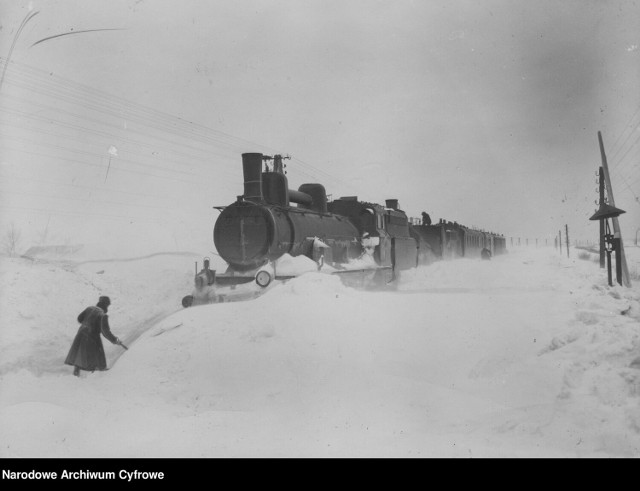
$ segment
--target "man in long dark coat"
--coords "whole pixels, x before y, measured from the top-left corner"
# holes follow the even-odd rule
[[[77,318],[81,325],[69,351],[65,363],[74,367],[73,375],[80,376],[80,370],[93,371],[107,369],[105,353],[101,338],[101,334],[112,343],[124,346],[118,338],[112,334],[109,326],[107,313],[110,302],[109,297],[101,296],[96,306],[87,307]]]

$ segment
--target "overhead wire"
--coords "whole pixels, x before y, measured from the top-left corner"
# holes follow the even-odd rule
[[[633,188],[636,184],[640,182],[640,178],[636,180],[633,180],[640,170],[640,166],[637,161],[640,156],[637,151],[640,140],[640,135],[628,145],[629,141],[640,129],[640,118],[636,121],[636,117],[640,116],[640,106],[638,106],[614,142],[613,149],[610,159],[612,163],[610,166],[610,174],[616,174],[623,182],[625,186],[623,190],[628,191],[633,195],[636,201],[638,201],[638,197]],[[628,180],[632,180],[631,185]]]
[[[52,121],[49,126],[51,125],[101,137],[106,140],[100,144],[107,146],[107,142],[121,146],[125,142],[134,147],[146,147],[154,151],[155,155],[146,155],[127,149],[127,154],[144,158],[153,158],[157,161],[162,161],[166,163],[192,167],[198,165],[203,167],[202,174],[211,173],[216,176],[220,176],[220,171],[213,168],[210,162],[205,162],[207,155],[197,156],[174,150],[170,147],[156,145],[142,141],[116,135],[112,133],[88,128],[68,122]],[[53,131],[49,128],[33,127],[26,127],[14,121],[0,120],[0,125],[10,126],[33,131],[58,138],[69,139],[87,145],[86,139],[81,139],[75,134],[69,134]],[[24,119],[30,119],[44,123],[48,121],[46,117],[29,114],[25,112],[7,108],[0,103],[0,108],[6,113],[15,115]],[[187,160],[186,162],[178,160],[165,158],[157,150],[164,150],[168,153],[174,154]],[[222,172],[232,178],[232,173],[226,171]],[[218,155],[224,158],[232,159],[218,153]]]
[[[638,172],[640,168],[638,164],[638,159],[640,156],[638,152],[640,140],[640,133],[638,136],[623,152],[626,144],[637,129],[640,129],[640,122],[636,126],[627,136],[622,146],[618,147],[617,157],[612,159],[611,172],[616,174],[625,179],[632,179]],[[626,162],[627,157],[631,157]]]
[[[612,161],[616,159],[617,155],[624,146],[633,133],[634,130],[637,129],[640,124],[640,118],[637,124],[633,125],[632,122],[636,116],[640,115],[640,105],[634,113],[625,126],[623,130],[618,137],[612,146],[613,152],[611,155],[611,159]],[[618,144],[623,136],[629,128],[633,128],[629,132],[625,138],[624,142],[618,147]]]
[[[106,113],[117,116],[122,116],[120,112],[110,109],[115,105],[119,105],[131,115],[142,118],[146,122],[152,122],[161,125],[161,129],[181,134],[197,141],[230,146],[237,151],[243,151],[249,145],[267,150],[271,153],[278,153],[274,149],[252,141],[208,128],[202,125],[195,123],[119,98],[71,81],[64,80],[64,83],[59,83],[54,79],[55,86],[72,97],[78,99],[81,104],[83,99],[79,99],[78,94],[82,94],[83,98],[89,96],[92,102],[94,97],[107,103]],[[297,158],[293,157],[301,166],[306,167],[314,178],[319,174],[347,186],[350,185],[329,173]],[[22,64],[17,65],[24,69],[25,73],[30,71],[37,75],[39,81],[49,82],[45,71]],[[93,105],[85,107],[102,111],[106,109]]]
[[[56,186],[71,187],[77,189],[84,189],[96,191],[96,187],[94,186],[80,184],[73,182],[65,182],[54,180],[47,180],[15,175],[9,175],[0,173],[0,178],[9,179],[15,179],[44,184],[48,186]],[[140,191],[127,191],[113,188],[109,188],[105,190],[112,193],[131,195],[138,197],[142,196],[166,200],[167,196],[165,195],[151,194]]]
[[[102,213],[83,210],[82,212],[64,210],[60,210],[52,208],[37,208],[14,205],[8,204],[10,205],[3,205],[3,208],[24,211],[33,212],[44,215],[66,215],[86,217],[89,216],[97,216],[105,218],[113,218],[130,222],[131,223],[134,221],[146,223],[156,223],[165,224],[165,217],[156,218],[121,215],[117,215],[106,213]]]
[[[0,125],[25,129],[24,122],[31,121],[28,130],[57,138],[57,144],[11,136],[14,141],[76,155],[80,158],[71,158],[37,152],[27,148],[16,148],[6,144],[6,137],[3,144],[6,149],[41,157],[48,157],[70,163],[99,167],[103,165],[86,159],[105,159],[107,155],[66,146],[60,142],[60,138],[86,146],[87,140],[78,135],[88,135],[115,143],[122,148],[126,145],[158,150],[187,159],[186,163],[155,156],[153,164],[139,162],[149,156],[127,149],[127,155],[138,160],[127,159],[118,155],[117,159],[121,162],[155,171],[151,172],[119,167],[119,170],[143,176],[182,182],[191,185],[206,185],[206,178],[193,181],[156,174],[157,172],[200,177],[210,173],[217,178],[224,174],[229,180],[237,181],[237,176],[205,162],[214,154],[230,162],[249,145],[276,154],[272,148],[200,125],[172,115],[134,103],[25,64],[12,61],[5,80],[17,89],[49,98],[49,105],[31,98],[4,93],[0,107],[4,113],[21,118],[23,125],[15,119],[2,118]],[[294,157],[296,172],[315,178],[319,175],[346,185],[350,185],[327,172]],[[158,161],[193,168],[203,168],[202,172],[163,168]],[[59,104],[68,104],[82,109],[85,113],[75,112]],[[0,65],[6,70],[9,63],[0,57]],[[172,138],[161,137],[156,131],[171,134]],[[69,133],[52,130],[51,125]],[[126,128],[116,123],[124,120]],[[19,105],[20,109],[11,107],[11,103]],[[158,143],[149,143],[145,139],[151,139]],[[98,119],[88,114],[101,115]],[[36,112],[24,110],[33,107]],[[139,138],[129,138],[132,133]],[[39,114],[48,111],[49,116]]]
[[[19,142],[23,142],[34,146],[36,145],[59,150],[89,157],[99,160],[106,157],[106,155],[76,149],[72,149],[63,146],[41,141],[37,141],[19,137],[12,137],[12,140]],[[202,173],[198,172],[193,172],[163,167],[158,166],[154,164],[143,163],[138,160],[132,160],[122,156],[118,156],[117,161],[121,163],[140,167],[144,167],[159,171],[202,178]],[[193,181],[193,185],[201,185],[205,182],[201,179],[197,181]],[[149,176],[157,176],[157,174],[149,173]],[[124,168],[123,171],[128,172],[128,168]],[[3,122],[0,122],[0,126],[2,126]]]
[[[31,105],[42,108],[40,110],[48,110],[58,115],[65,115],[88,122],[98,124],[121,132],[125,129],[120,125],[90,118],[86,115],[82,115],[63,109],[31,101],[25,98],[13,97],[13,99],[22,102],[22,105]],[[164,144],[169,143],[199,152],[212,154],[211,150],[205,150],[193,145],[193,140],[189,143],[179,141],[172,139],[163,138],[159,135],[154,135],[132,125],[130,128],[127,124],[126,133],[132,133],[156,139],[162,141]],[[42,121],[52,121],[50,117],[39,116],[25,111],[18,111],[24,117],[38,119]],[[101,134],[112,138],[120,138],[115,134],[102,131]],[[61,125],[65,124],[69,125],[72,123],[65,123],[59,120],[52,123]],[[97,130],[90,130],[85,125],[82,129],[88,132],[94,132]],[[141,142],[129,139],[129,140],[139,145]],[[173,153],[180,153],[174,149]],[[189,157],[188,153],[183,155]]]
[[[634,147],[636,145],[640,142],[640,133],[634,142],[630,145],[624,153],[617,161],[612,167],[612,170],[615,170],[624,160],[629,153]]]
[[[41,198],[74,201],[81,201],[86,202],[88,198],[75,196],[58,196],[39,192],[21,191],[3,190],[3,193],[8,194],[14,194],[31,196],[35,196]],[[116,205],[129,207],[133,204],[123,202],[108,200],[96,200],[92,199],[92,204],[101,204]],[[170,206],[162,206],[137,203],[134,206],[140,207],[169,210],[174,208]]]
[[[217,131],[188,121],[182,118],[170,115],[102,92],[66,79],[60,83],[56,78],[42,70],[31,67],[25,68],[21,75],[20,70],[25,64],[18,65],[17,76],[25,76],[28,80],[20,80],[20,84],[27,84],[30,80],[32,90],[53,91],[60,96],[74,101],[85,108],[97,110],[121,117],[125,114],[132,120],[140,120],[152,126],[186,136],[192,139],[211,143],[228,145],[238,149],[242,143],[242,149],[248,144],[264,148],[263,145]]]
[[[80,160],[61,157],[36,152],[22,148],[6,147],[13,151],[30,154],[35,156],[55,159],[73,163],[95,167],[104,168],[102,164],[93,163]],[[201,181],[190,181],[169,176],[163,176],[147,172],[143,172],[130,169],[120,169],[124,172],[135,174],[147,177],[152,177],[169,180],[175,182],[182,182],[191,185],[199,186],[205,184]]]

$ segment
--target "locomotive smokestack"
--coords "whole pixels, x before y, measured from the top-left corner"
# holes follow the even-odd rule
[[[259,201],[263,201],[262,186],[262,166],[263,154],[259,153],[243,153],[242,156],[243,164],[244,186],[244,198],[250,200]]]
[[[387,199],[385,200],[386,204],[386,207],[389,208],[396,210],[398,209],[398,199]]]

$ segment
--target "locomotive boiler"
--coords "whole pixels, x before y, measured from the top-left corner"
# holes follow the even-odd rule
[[[236,202],[223,209],[214,227],[214,243],[220,256],[238,273],[252,271],[271,261],[275,261],[285,254],[293,256],[305,255],[316,261],[323,255],[330,261],[344,262],[359,255],[361,251],[355,238],[357,231],[353,224],[344,217],[328,212],[325,188],[320,184],[303,184],[297,191],[289,189],[286,175],[283,171],[282,156],[275,155],[273,169],[262,170],[263,161],[272,160],[259,153],[243,154],[244,194],[238,197]]]

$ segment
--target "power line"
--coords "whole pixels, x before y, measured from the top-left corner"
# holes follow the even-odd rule
[[[25,149],[8,147],[10,150],[33,155],[41,157],[45,157],[63,161],[69,163],[73,163],[95,167],[99,167],[105,169],[103,165],[93,163],[80,160],[54,156],[31,151]],[[154,177],[160,179],[166,179],[175,182],[182,182],[190,185],[201,186],[207,186],[207,183],[202,181],[189,181],[173,177],[159,175],[146,172],[141,172],[129,169],[119,169],[124,172],[140,175],[147,177]]]
[[[126,117],[133,120],[193,139],[210,143],[227,145],[237,148],[245,147],[247,143],[255,147],[268,148],[263,145],[217,131],[185,120],[111,95],[46,72],[23,64],[17,64],[16,77],[16,85],[29,88],[47,95],[55,96],[93,110],[102,112],[119,117]]]
[[[613,167],[613,169],[614,169],[623,162],[625,158],[638,142],[640,142],[640,134],[633,143],[625,152],[622,156]]]
[[[137,221],[147,223],[155,223],[166,224],[166,216],[156,219],[151,219],[148,217],[140,217],[99,213],[88,211],[76,212],[72,211],[58,210],[50,208],[36,208],[11,205],[3,205],[3,208],[33,212],[46,215],[61,215],[80,216],[84,217],[91,216],[97,216],[105,218],[113,218],[130,222]]]
[[[249,145],[267,150],[271,153],[279,152],[264,145],[209,128],[157,110],[146,107],[106,93],[22,63],[12,61],[10,65],[15,66],[16,76],[27,77],[17,85],[28,86],[27,82],[31,83],[32,90],[40,90],[47,94],[78,104],[88,109],[101,112],[110,116],[134,120],[158,129],[196,141],[213,145],[223,145],[240,153]],[[329,173],[296,158],[296,162],[313,172],[322,174],[335,181],[348,186],[345,182]],[[8,63],[0,57],[0,62]],[[299,169],[304,174],[309,174]]]
[[[16,137],[12,137],[13,141],[23,142],[32,145],[36,145],[61,150],[72,153],[87,156],[93,159],[99,160],[105,157],[103,154],[98,154],[94,152],[89,152],[76,149],[71,149],[58,145]],[[141,167],[145,167],[160,171],[165,172],[198,177],[202,178],[202,173],[199,173],[162,167],[156,165],[143,163],[118,156],[117,160],[122,163]],[[150,173],[146,173],[146,175],[153,176],[157,176],[157,174]]]
[[[230,151],[241,152],[247,144],[276,153],[266,146],[212,129],[123,99],[24,64],[0,59],[5,71],[9,67],[7,81],[18,89],[36,93],[55,101],[55,105],[39,102],[29,97],[21,97],[7,94],[0,108],[9,114],[47,126],[27,129],[57,138],[56,144],[13,137],[15,141],[75,154],[84,159],[62,157],[4,145],[5,149],[94,167],[104,167],[85,159],[105,159],[106,155],[65,146],[58,140],[62,138],[87,146],[87,138],[80,138],[77,134],[89,134],[107,141],[121,146],[125,144],[154,150],[165,149],[167,153],[189,159],[188,163],[178,162],[155,155],[153,164],[132,160],[118,155],[119,162],[148,169],[156,172],[138,172],[127,167],[118,170],[144,176],[182,182],[192,185],[207,185],[203,175],[212,172],[217,180],[222,174],[228,179],[236,179],[235,175],[201,161],[215,155],[231,160]],[[319,174],[345,185],[349,184],[320,169],[295,157],[295,171],[313,177]],[[169,169],[157,164],[157,160],[177,166],[203,166],[204,172],[195,173],[185,170]],[[196,182],[157,174],[158,171],[187,176],[202,177]],[[125,130],[127,135],[133,134],[158,141],[161,145],[122,135]],[[88,112],[83,114],[64,108],[59,104],[70,104]],[[6,126],[22,128],[17,122],[4,119],[0,123]],[[150,133],[149,129],[169,133],[169,138]],[[144,158],[148,156],[132,151],[127,151],[127,155]],[[20,104],[22,110],[7,106],[6,101]],[[71,133],[50,130],[51,125]],[[54,116],[43,116],[38,113],[50,111]],[[26,111],[27,106],[35,108],[37,113]],[[125,128],[115,122],[125,121]],[[196,145],[208,145],[207,150]],[[87,115],[99,114],[98,119]],[[223,155],[214,150],[223,150]],[[65,115],[67,122],[60,118]]]
[[[125,141],[136,145],[157,148],[157,144],[146,143],[110,132],[90,129],[86,126],[79,125],[63,121],[59,119],[55,120],[22,110],[2,106],[5,111],[21,117],[68,128],[93,134],[114,140]],[[95,123],[98,125],[115,130],[121,134],[124,129],[120,126],[97,120],[90,119],[85,116],[24,99],[22,99],[25,104],[43,108],[40,110],[50,110],[58,115],[65,114],[69,116],[73,119],[78,119],[87,122]],[[135,128],[126,128],[127,133],[132,133],[137,134],[161,141],[165,144],[168,142],[197,152],[206,153],[208,158],[212,155],[220,155],[210,149],[205,150],[197,147],[189,143],[170,140],[159,135],[154,135]],[[197,158],[201,159],[204,157],[196,157],[165,146],[169,152],[188,158]],[[22,98],[14,98],[19,100]]]
[[[7,179],[16,179],[45,184],[48,186],[60,186],[71,187],[77,189],[86,189],[96,191],[96,187],[94,186],[85,185],[74,183],[67,183],[59,181],[44,180],[23,176],[0,174],[0,178]],[[165,200],[167,199],[167,195],[162,195],[150,194],[138,191],[134,192],[109,188],[105,190],[111,193],[114,193],[155,198]]]
[[[10,190],[3,190],[3,194],[15,194],[23,196],[35,196],[39,198],[54,199],[63,200],[88,202],[90,198],[85,198],[70,196],[58,196],[42,193],[14,191]],[[96,200],[91,198],[91,204],[98,204],[117,205],[129,207],[139,207],[161,209],[165,210],[174,209],[174,207],[150,205],[135,203],[137,204],[105,200]]]
[[[634,196],[636,202],[640,205],[640,199],[626,181],[623,179],[624,184],[627,186],[627,190]]]
[[[629,133],[620,147],[616,147],[618,143],[627,130],[627,129],[631,127],[631,124],[635,117],[640,114],[640,105],[634,113],[625,126],[625,127],[618,137],[614,143],[612,147],[614,150],[610,160],[614,160],[617,154],[624,146],[624,145],[635,129],[640,125],[640,120],[635,126]]]

